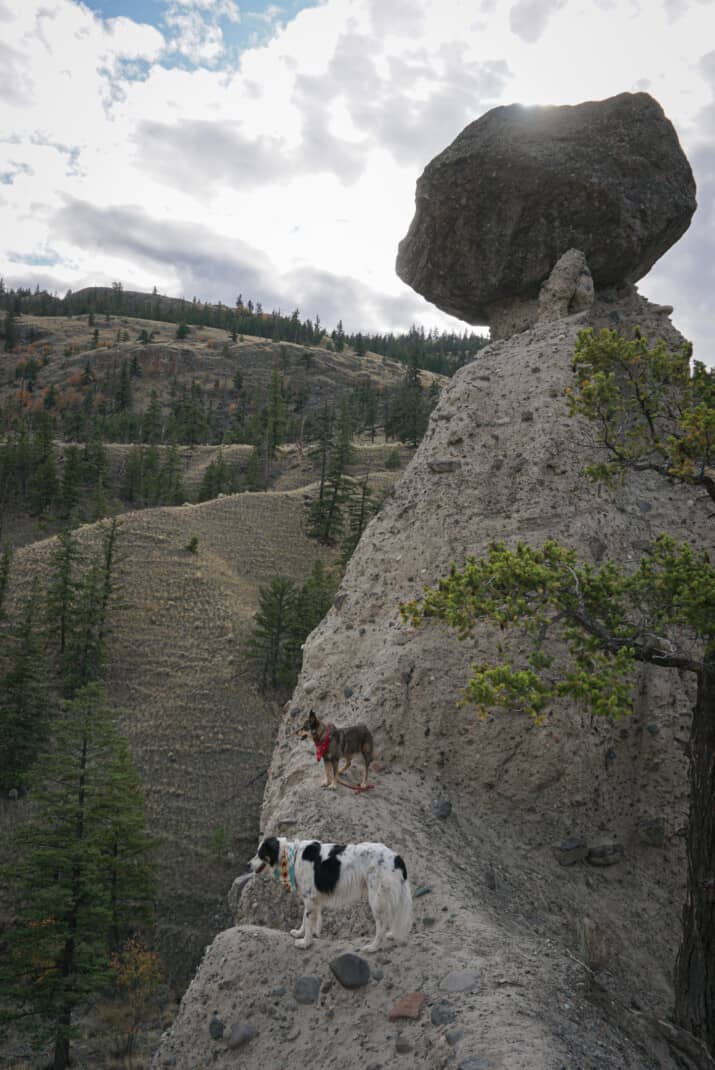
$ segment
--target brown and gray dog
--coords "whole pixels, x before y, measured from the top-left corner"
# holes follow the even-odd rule
[[[373,737],[365,724],[359,724],[345,728],[340,728],[330,723],[321,721],[311,708],[309,716],[297,733],[302,738],[311,739],[315,746],[317,761],[323,760],[325,765],[325,783],[321,786],[336,789],[339,775],[344,773],[350,767],[353,756],[361,755],[364,763],[363,788],[367,786],[369,765],[373,757]],[[346,760],[344,766],[339,768],[341,758]]]

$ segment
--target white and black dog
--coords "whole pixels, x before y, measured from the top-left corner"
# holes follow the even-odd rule
[[[269,872],[289,890],[298,892],[303,898],[304,912],[300,928],[289,932],[300,949],[310,947],[313,937],[320,937],[323,907],[337,908],[351,905],[366,895],[376,923],[375,938],[361,950],[375,952],[389,935],[400,943],[406,942],[412,923],[412,897],[405,864],[401,856],[381,843],[325,844],[315,840],[288,841],[284,838],[269,837],[263,840],[249,865],[254,874]]]

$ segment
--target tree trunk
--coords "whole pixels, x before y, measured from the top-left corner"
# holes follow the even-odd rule
[[[53,1070],[66,1070],[70,1065],[70,1045],[69,1032],[71,1021],[71,1009],[65,1009],[62,1013],[58,1021],[58,1028],[55,1041],[53,1064]]]
[[[711,650],[704,660],[702,669],[698,676],[697,700],[693,712],[690,747],[690,808],[687,847],[687,892],[683,915],[683,937],[676,964],[675,977],[675,1021],[703,1041],[711,1053],[715,1055],[715,654]]]

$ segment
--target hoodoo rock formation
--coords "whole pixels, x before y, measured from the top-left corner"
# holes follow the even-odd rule
[[[404,1065],[432,1070],[672,1070],[705,1066],[667,1023],[685,880],[682,834],[688,797],[685,753],[693,695],[675,670],[639,668],[633,716],[620,724],[594,718],[573,702],[556,703],[539,727],[517,709],[479,721],[460,701],[471,664],[501,661],[500,633],[485,626],[464,641],[434,623],[415,630],[402,621],[398,608],[470,555],[480,556],[496,539],[538,545],[551,536],[572,547],[587,561],[636,561],[648,541],[663,531],[705,544],[709,500],[703,491],[665,483],[653,472],[637,472],[611,492],[584,479],[583,467],[595,460],[586,422],[569,416],[564,393],[573,383],[573,353],[580,327],[632,329],[676,347],[682,341],[665,307],[651,305],[629,284],[602,292],[602,286],[637,278],[684,229],[694,206],[690,171],[657,104],[641,94],[572,109],[502,109],[480,120],[499,146],[509,118],[512,149],[530,123],[542,133],[522,150],[522,194],[472,202],[470,189],[483,196],[469,157],[449,150],[426,170],[432,175],[447,162],[461,178],[443,207],[450,224],[441,225],[437,198],[424,209],[425,181],[408,245],[414,253],[414,275],[433,282],[429,296],[443,307],[478,320],[499,300],[534,300],[532,325],[488,346],[447,384],[416,454],[352,556],[333,608],[306,642],[302,676],[280,726],[263,802],[261,833],[338,842],[383,841],[401,853],[415,892],[415,925],[409,943],[371,956],[369,983],[355,990],[337,984],[329,965],[340,953],[361,948],[370,933],[369,915],[360,907],[325,917],[323,935],[307,952],[296,949],[287,931],[300,917],[300,904],[273,880],[257,878],[241,884],[236,927],[217,936],[153,1062],[156,1070],[238,1065],[253,1070],[285,1066],[363,1070]],[[374,789],[359,796],[346,788],[323,792],[314,753],[295,731],[309,708],[340,726],[365,721],[375,737]],[[595,144],[594,171],[577,176],[575,145]],[[506,150],[484,187],[512,187]],[[394,1019],[406,996],[419,1008],[413,1018]],[[249,1038],[236,1055],[231,1037]]]
[[[646,93],[625,93],[603,101],[556,107],[526,107],[519,105],[495,108],[465,128],[452,144],[428,164],[417,185],[415,216],[398,252],[397,273],[408,284],[440,308],[468,322],[492,325],[492,337],[508,334],[509,328],[500,326],[504,317],[514,320],[513,302],[533,302],[557,260],[570,248],[584,252],[597,290],[639,280],[686,230],[696,206],[693,175],[674,130],[659,104]],[[522,311],[515,322],[519,330],[535,319]]]

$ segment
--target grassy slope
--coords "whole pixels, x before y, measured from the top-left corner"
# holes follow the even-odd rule
[[[128,515],[121,522],[117,597],[113,613],[107,679],[110,695],[128,735],[145,787],[148,816],[153,831],[161,838],[160,861],[159,943],[175,980],[184,981],[216,929],[226,922],[225,892],[254,845],[265,770],[271,755],[277,710],[259,691],[241,663],[241,651],[256,609],[258,587],[277,571],[296,580],[304,579],[318,557],[329,563],[336,554],[304,536],[302,492],[239,494],[199,505],[146,510]],[[20,549],[15,557],[13,593],[26,589],[34,576],[46,575],[53,540],[49,539]],[[77,532],[81,546],[89,554],[98,544],[101,525],[86,525]],[[211,842],[220,828],[225,832],[226,849],[218,853]],[[198,554],[189,553],[185,547],[192,535],[198,536]]]
[[[107,680],[143,778],[151,827],[160,837],[160,944],[176,981],[185,981],[215,930],[226,922],[225,892],[255,842],[263,782],[260,774],[270,759],[277,711],[241,665],[241,648],[256,611],[259,586],[277,573],[302,581],[317,558],[332,561],[339,555],[304,536],[305,500],[314,492],[320,464],[313,450],[289,444],[278,451],[272,492],[229,496],[200,505],[130,511],[122,519],[119,576],[121,593],[115,611]],[[64,354],[65,345],[85,345],[93,332],[84,319],[35,319],[32,325],[46,333],[35,345],[52,345],[53,353],[37,387],[67,384],[89,358],[95,367],[115,366],[136,350],[148,374],[133,382],[135,403],[141,409],[152,386],[168,396],[170,374],[200,379],[207,388],[220,376],[230,383],[238,360],[246,383],[267,384],[273,367],[282,364],[290,377],[308,375],[315,404],[334,399],[366,372],[384,385],[399,379],[404,369],[378,357],[315,350],[310,370],[299,357],[305,347],[278,346],[264,341],[237,343],[228,359],[220,351],[226,332],[201,330],[184,343],[172,341],[173,325],[147,323],[163,333],[166,339],[156,347],[122,344],[110,350]],[[2,533],[18,547],[13,581],[16,589],[46,570],[58,524],[7,510]],[[245,469],[251,446],[184,445],[180,446],[187,497],[195,500],[206,467],[222,447],[226,461]],[[396,445],[366,440],[357,445],[354,476],[369,470],[373,485],[385,489],[400,472],[387,472],[383,464]],[[109,443],[108,495],[116,495],[131,446]],[[14,390],[15,354],[2,356],[0,393]],[[98,544],[100,527],[89,523],[78,530],[78,539],[87,550]],[[184,549],[194,534],[200,542],[198,555]],[[133,337],[147,321],[125,321]],[[220,829],[225,836],[225,849],[217,852],[215,842]],[[411,451],[399,446],[405,464]],[[119,321],[106,331],[114,336]]]
[[[358,358],[349,348],[335,354],[322,346],[304,346],[241,335],[234,344],[227,332],[216,328],[193,327],[186,340],[176,341],[176,325],[126,317],[113,317],[107,326],[101,316],[96,317],[100,348],[93,348],[94,327],[88,326],[87,317],[47,317],[25,316],[18,321],[25,336],[31,329],[37,336],[30,349],[23,343],[11,354],[0,354],[0,401],[20,385],[15,378],[15,366],[28,355],[38,358],[47,350],[50,362],[41,370],[35,390],[40,392],[50,384],[65,387],[73,376],[82,372],[88,360],[98,377],[118,376],[122,362],[136,356],[144,375],[131,381],[136,410],[143,410],[153,388],[165,402],[168,398],[170,381],[175,378],[179,385],[198,381],[204,390],[218,399],[228,393],[233,394],[232,381],[237,369],[242,373],[244,390],[257,396],[267,390],[273,370],[278,369],[295,394],[305,389],[309,395],[305,411],[318,411],[327,400],[333,405],[341,393],[367,376],[380,389],[396,386],[404,376],[405,365],[373,353]],[[141,329],[156,332],[153,341],[146,345],[136,342]],[[444,378],[425,371],[421,373],[424,386]],[[130,340],[116,342],[117,331],[127,332]],[[304,354],[311,353],[308,365]]]

